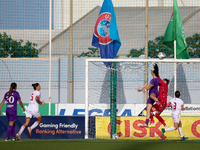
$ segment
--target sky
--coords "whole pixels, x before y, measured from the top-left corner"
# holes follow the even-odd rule
[[[49,0],[0,0],[0,29],[33,29],[31,30],[40,29],[48,29],[49,27]]]

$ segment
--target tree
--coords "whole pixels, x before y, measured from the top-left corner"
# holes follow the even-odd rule
[[[100,57],[100,52],[99,48],[88,48],[89,51],[85,52],[82,52],[80,55],[76,56],[80,58],[81,57]]]
[[[158,53],[160,52],[164,52],[168,58],[172,58],[174,57],[174,53],[163,44],[164,36],[159,36],[152,40],[148,41],[148,57],[153,58],[157,58]],[[186,40],[188,48],[190,58],[200,58],[200,34],[197,33],[190,37],[187,37]],[[131,49],[129,54],[126,56],[130,58],[135,57],[140,57],[137,55],[145,53],[144,52],[145,48],[143,48],[139,50],[135,49]]]
[[[38,56],[41,51],[41,49],[36,49],[37,46],[38,45],[29,41],[27,41],[23,46],[23,40],[20,39],[19,41],[15,40],[12,39],[10,35],[8,35],[4,32],[2,35],[0,32],[0,57],[3,58],[11,57],[12,58],[32,57],[38,57]]]
[[[200,58],[200,34],[197,33],[195,34],[191,37],[187,37],[186,40],[188,47],[189,54],[190,58]]]
[[[102,57],[100,56],[100,52],[99,48],[89,47],[88,50],[90,50],[86,52],[82,52],[81,54],[77,56],[78,58],[85,57]],[[120,56],[117,56],[114,58],[118,58]]]
[[[153,58],[157,58],[157,56],[159,52],[163,52],[165,53],[167,58],[172,58],[174,57],[174,53],[163,44],[164,36],[158,36],[153,40],[149,40],[148,43],[148,57]],[[200,58],[200,33],[197,33],[192,36],[187,37],[186,40],[188,48],[190,58]],[[88,48],[89,51],[85,52],[83,52],[79,55],[76,57],[100,57],[100,52],[99,48],[95,48],[91,47],[93,48]],[[143,54],[144,54],[145,48],[142,48],[138,50],[133,48],[133,50],[132,48],[127,56],[129,58],[133,58],[138,57]],[[120,56],[116,56],[117,59]]]
[[[163,52],[167,54],[165,55],[168,57],[173,57],[173,54],[170,49],[167,48],[163,43],[164,36],[163,38],[163,36],[159,36],[157,37],[153,40],[148,41],[148,57],[153,58],[157,58],[157,56],[159,52]],[[134,57],[138,57],[142,54],[144,54],[145,48],[143,48],[139,50],[135,49],[134,48],[134,53],[131,49],[130,52],[127,56],[128,58],[132,57],[130,58]]]
[[[131,49],[129,54],[126,56],[131,58],[135,57],[138,57],[143,54],[144,49],[136,50],[138,49]]]

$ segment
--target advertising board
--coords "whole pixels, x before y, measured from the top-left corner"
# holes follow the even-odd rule
[[[165,132],[163,136],[161,134],[161,129],[165,127],[159,122],[155,119],[156,126],[152,128],[144,128],[140,127],[140,125],[145,123],[145,117],[117,117],[117,123],[116,130],[117,135],[118,133],[119,139],[180,139],[180,136],[178,130],[173,131],[169,132]],[[200,139],[200,118],[198,117],[181,117],[183,134],[185,136],[190,138],[188,139]],[[96,117],[96,138],[107,139],[111,138],[110,137],[110,117]],[[174,125],[172,118],[173,117],[163,117],[163,118],[168,126],[169,127]]]
[[[146,104],[117,104],[117,116],[145,116],[146,114],[146,110],[143,109],[146,107]],[[85,114],[85,104],[58,104],[58,115],[75,116],[84,116]],[[110,104],[89,104],[89,116],[110,116]],[[184,111],[182,111],[182,116],[188,116],[190,115],[195,116],[200,116],[200,104],[185,104],[184,107]],[[162,112],[161,116],[171,116],[171,108],[167,108]]]
[[[28,136],[28,131],[25,129],[21,136],[22,139],[32,138],[35,139],[64,139],[62,138],[69,139],[81,139],[85,137],[85,118],[80,116],[42,116],[42,123],[39,124],[36,128],[32,130],[31,137]],[[0,116],[0,138],[5,138],[8,125],[8,120],[6,116]],[[18,116],[16,122],[16,132],[18,132],[20,128],[25,122],[25,116]],[[32,119],[30,123],[31,126],[36,120],[36,119]]]

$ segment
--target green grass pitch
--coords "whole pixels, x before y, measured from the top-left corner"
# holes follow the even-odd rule
[[[199,150],[200,148],[200,140],[188,140],[184,141],[176,140],[118,140],[120,139],[116,140],[94,139],[23,139],[19,141],[11,141],[5,142],[4,139],[0,139],[0,146],[2,150],[55,150],[106,150],[158,150]]]

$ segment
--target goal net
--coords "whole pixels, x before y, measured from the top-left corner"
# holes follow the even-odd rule
[[[145,106],[148,95],[141,92],[137,92],[137,88],[142,88],[149,83],[152,78],[151,72],[155,63],[157,63],[159,68],[159,74],[162,79],[166,78],[170,80],[168,96],[168,101],[174,97],[174,91],[178,89],[181,93],[181,97],[185,104],[199,104],[199,98],[198,93],[200,89],[200,60],[196,59],[190,59],[186,60],[178,59],[177,60],[171,59],[165,59],[161,60],[157,59],[88,59],[86,60],[85,101],[85,128],[86,138],[111,138],[111,131],[113,127],[112,127],[111,123],[113,118],[115,123],[116,121],[117,128],[113,130],[120,136],[120,132],[124,136],[131,136],[129,131],[122,133],[120,124],[125,122],[125,131],[126,129],[126,125],[131,123],[125,120],[121,121],[113,116],[110,117],[113,108],[110,108],[113,103],[111,103],[112,95],[113,93],[116,100],[116,117],[122,117],[143,116],[143,110]],[[111,62],[116,64],[116,67],[106,67],[103,62]],[[170,115],[171,113],[170,109],[168,109],[162,114]],[[116,81],[116,85],[114,87],[113,85],[113,77]],[[200,110],[196,110],[195,114],[198,114]],[[112,71],[116,71],[113,76]]]

